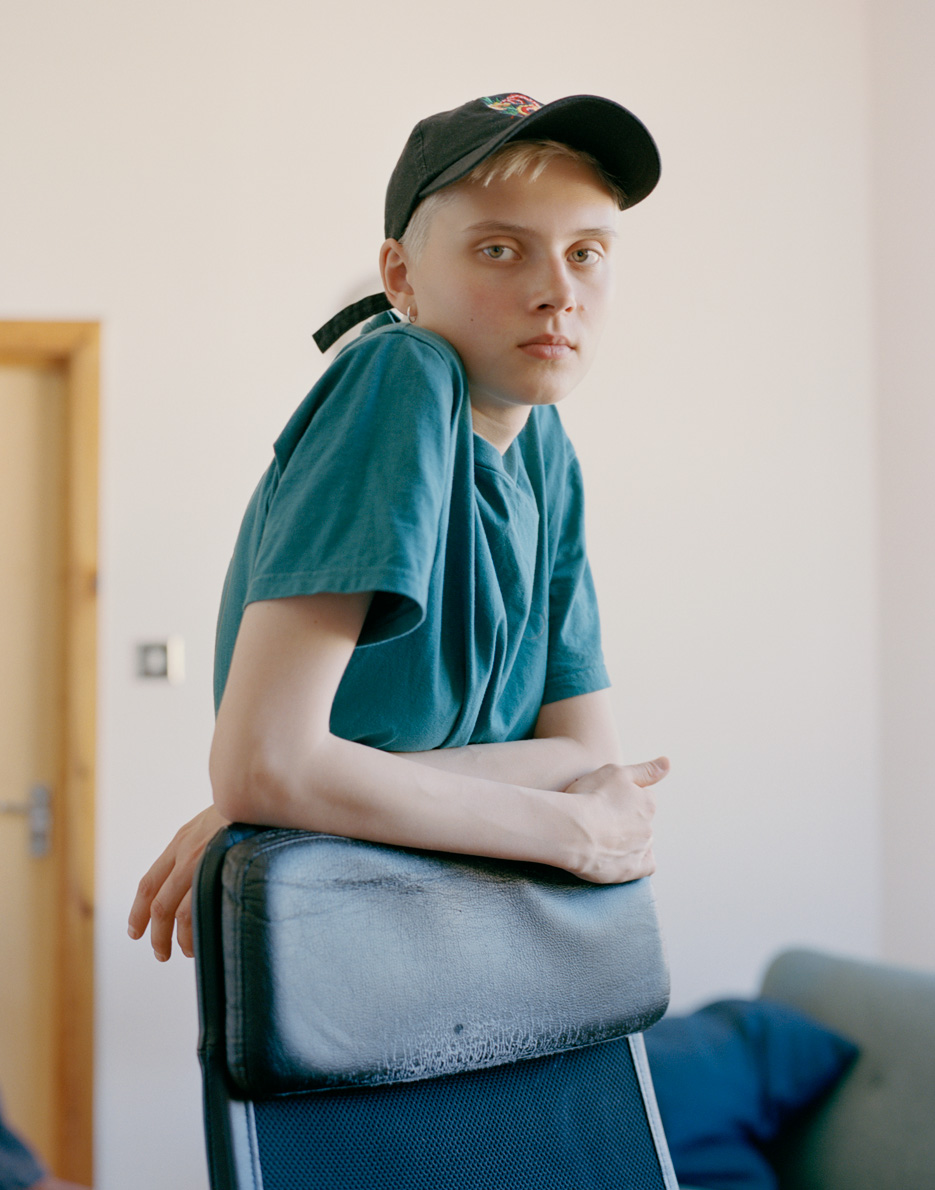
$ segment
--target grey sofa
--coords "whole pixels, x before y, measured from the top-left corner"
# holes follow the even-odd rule
[[[781,1190],[935,1190],[935,974],[804,950],[782,952],[769,966],[760,995],[791,1005],[855,1041],[861,1047],[858,1060],[831,1094],[784,1143],[779,1159]]]

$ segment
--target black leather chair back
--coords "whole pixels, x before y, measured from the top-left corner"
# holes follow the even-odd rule
[[[196,879],[195,923],[206,1137],[212,1190],[622,1190],[677,1190],[656,1110],[640,1031],[659,1018],[667,1005],[668,984],[649,881],[617,886],[589,886],[553,869],[408,851],[304,832],[268,831],[236,826],[220,832],[205,853]]]

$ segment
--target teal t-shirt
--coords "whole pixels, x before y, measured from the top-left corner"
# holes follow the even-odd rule
[[[601,652],[598,611],[584,545],[582,484],[578,462],[554,407],[537,407],[504,455],[473,432],[466,378],[459,356],[444,338],[383,316],[343,350],[290,420],[274,445],[274,459],[250,500],[227,576],[219,618],[215,666],[215,700],[220,705],[243,609],[251,601],[317,593],[375,591],[373,604],[332,706],[331,730],[341,737],[396,752],[529,738],[542,704],[609,686]]]

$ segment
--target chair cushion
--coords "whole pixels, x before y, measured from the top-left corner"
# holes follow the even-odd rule
[[[778,1181],[764,1150],[798,1114],[832,1086],[855,1058],[858,1049],[849,1041],[795,1010],[768,1000],[731,1000],[714,1003],[687,1017],[666,1017],[646,1033],[646,1047],[660,1112],[679,1183],[718,1190],[774,1190]]]
[[[222,910],[227,1066],[237,1088],[250,1098],[329,1087],[377,1085],[433,1077],[554,1053],[643,1030],[661,1016],[668,998],[668,980],[649,881],[597,887],[551,868],[405,850],[309,832],[270,830],[231,846],[224,857]]]

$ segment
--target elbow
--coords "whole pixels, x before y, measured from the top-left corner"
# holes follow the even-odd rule
[[[218,812],[230,821],[269,826],[287,825],[289,816],[286,810],[289,799],[288,784],[282,771],[259,748],[239,747],[234,749],[221,746],[217,740],[212,746],[209,764],[209,772],[214,802]]]
[[[235,822],[250,823],[252,817],[249,801],[237,784],[223,779],[218,779],[212,774],[211,781],[214,805],[218,812],[228,821]]]

